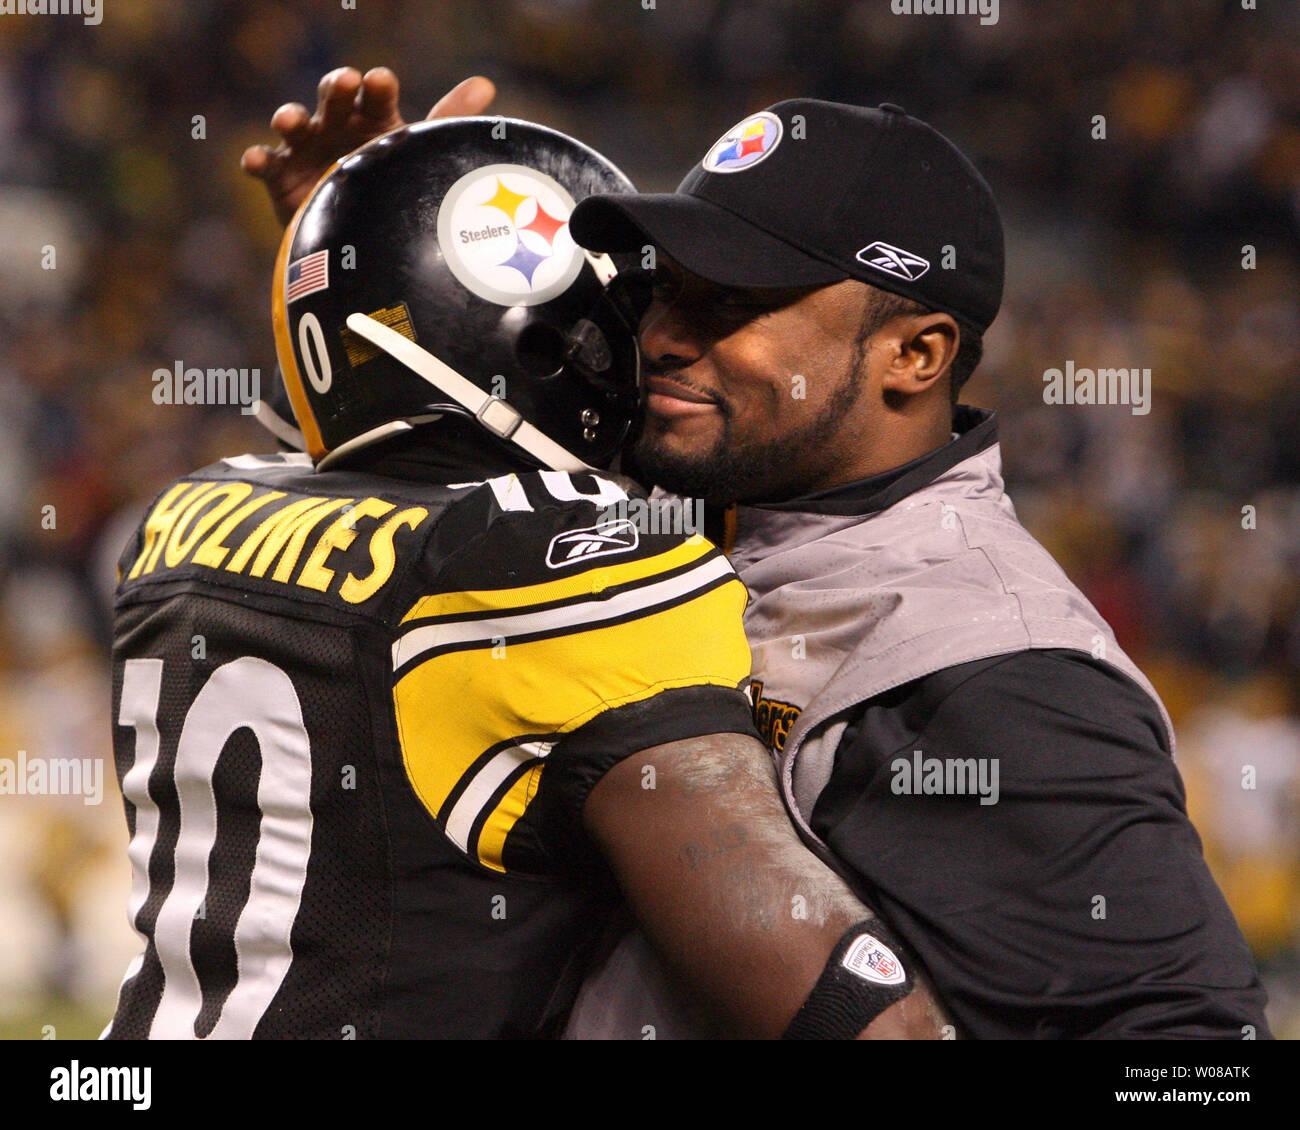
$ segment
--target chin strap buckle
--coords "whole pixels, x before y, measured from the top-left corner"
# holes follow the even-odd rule
[[[517,410],[503,400],[489,395],[480,405],[474,416],[483,426],[503,440],[509,440],[523,423],[523,417]]]

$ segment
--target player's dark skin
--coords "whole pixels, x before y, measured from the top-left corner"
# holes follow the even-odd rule
[[[380,66],[363,74],[354,68],[342,67],[323,75],[318,88],[318,105],[313,115],[300,103],[283,104],[272,116],[270,127],[282,137],[279,146],[258,145],[247,148],[240,161],[244,171],[264,181],[278,220],[286,226],[297,208],[335,160],[374,137],[405,124],[398,109],[399,82],[391,70]],[[462,81],[437,102],[426,117],[432,119],[480,114],[494,101],[495,85],[484,76],[473,76]]]
[[[873,288],[852,279],[825,287],[783,291],[727,291],[687,274],[661,254],[656,271],[670,286],[659,288],[641,323],[641,344],[649,372],[647,447],[706,462],[726,429],[729,446],[788,444],[787,481],[767,483],[757,496],[771,501],[859,479],[898,466],[945,444],[952,419],[945,374],[958,347],[959,331],[954,319],[941,313],[895,319],[870,338],[861,374],[853,369],[855,335]],[[279,107],[270,121],[282,143],[250,147],[243,155],[242,168],[265,183],[277,216],[285,224],[334,160],[379,134],[405,124],[398,107],[399,83],[391,69],[380,67],[364,73],[345,67],[322,77],[315,114],[296,102]],[[495,86],[486,77],[474,76],[459,83],[430,109],[428,119],[483,113],[495,98]],[[798,434],[820,415],[847,381],[859,392],[829,440],[825,437],[811,449],[798,449]]]
[[[759,742],[739,735],[721,734],[650,748],[615,765],[594,788],[583,812],[586,829],[604,853],[643,929],[671,970],[708,1005],[720,1033],[772,1038],[783,1032],[815,983],[840,936],[870,914],[839,877],[800,844],[781,802],[770,754]],[[708,359],[675,353],[699,332],[686,329],[676,303],[652,303],[641,332],[658,336],[659,356],[671,360],[678,380],[710,394],[713,409],[668,403],[677,387],[650,385],[665,409],[658,441],[690,451],[714,442],[724,402],[742,433],[762,438],[783,419],[798,419],[778,404],[784,377],[773,365],[771,319],[800,334],[806,349],[825,343],[817,368],[806,371],[808,397],[803,410],[823,404],[846,359],[835,335],[860,322],[863,286],[781,295],[781,306],[708,341]],[[399,81],[386,67],[362,73],[343,67],[323,76],[314,115],[298,104],[284,105],[271,118],[281,144],[251,147],[242,157],[244,170],[264,181],[278,217],[285,223],[334,161],[365,141],[404,124],[398,109]],[[923,985],[883,1012],[860,1034],[859,1039],[942,1039],[944,1018],[928,988]],[[491,81],[477,76],[463,81],[436,104],[428,119],[482,113],[496,94]],[[890,347],[872,348],[881,389],[932,383],[922,366],[891,376]],[[647,766],[654,768],[655,788],[645,788]]]

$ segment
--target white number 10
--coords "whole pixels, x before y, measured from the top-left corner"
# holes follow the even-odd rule
[[[297,693],[289,677],[273,663],[246,656],[217,668],[192,702],[184,720],[175,757],[174,779],[179,801],[180,826],[174,853],[174,881],[158,912],[153,937],[165,984],[151,1027],[150,1038],[193,1039],[203,997],[190,952],[190,933],[208,892],[208,858],[216,840],[217,810],[212,777],[220,754],[230,736],[241,728],[252,729],[261,753],[261,769],[257,797],[261,820],[249,894],[233,932],[238,975],[210,1038],[248,1039],[284,980],[292,960],[291,937],[305,882],[312,835],[310,746]],[[147,787],[158,760],[160,741],[157,719],[163,676],[162,659],[135,659],[125,662],[119,724],[136,728],[135,762],[123,778],[123,793],[136,809],[135,831],[127,851],[134,870],[129,915],[133,928],[149,894],[149,862],[158,836],[160,813]],[[143,953],[129,967],[123,986],[140,971]]]

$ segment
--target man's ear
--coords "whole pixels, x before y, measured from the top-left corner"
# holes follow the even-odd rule
[[[885,332],[892,340],[893,350],[882,381],[886,395],[909,396],[918,394],[933,386],[946,373],[957,354],[960,341],[960,330],[955,320],[947,314],[935,312],[918,315],[901,315]]]

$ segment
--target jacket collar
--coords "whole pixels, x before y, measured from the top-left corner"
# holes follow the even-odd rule
[[[794,518],[797,514],[825,516],[830,519],[856,519],[879,513],[934,482],[965,461],[997,445],[997,414],[987,410],[959,404],[954,413],[953,438],[946,444],[912,461],[876,475],[781,502],[734,506],[721,511],[706,510],[704,534],[730,553],[735,546],[738,530],[752,534],[775,524],[790,533],[782,517]]]
[[[779,503],[757,504],[754,509],[851,516],[866,516],[883,510],[931,483],[958,464],[997,443],[997,421],[994,412],[959,404],[954,413],[953,437],[948,443],[914,460],[879,474]]]

